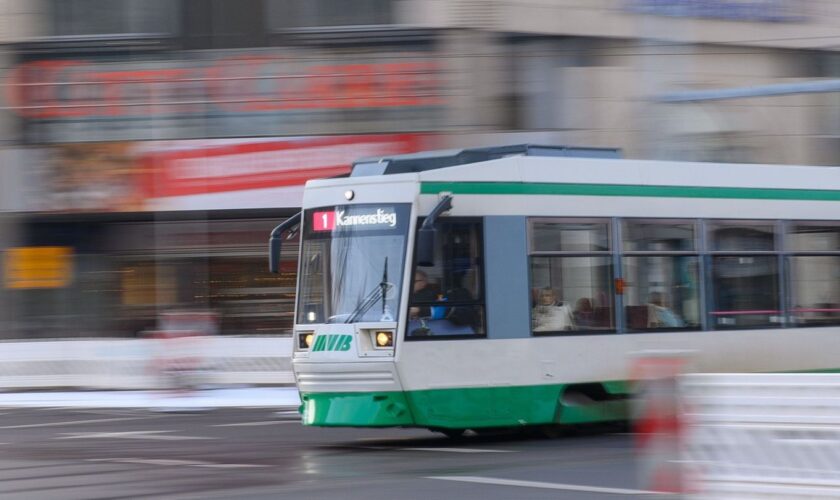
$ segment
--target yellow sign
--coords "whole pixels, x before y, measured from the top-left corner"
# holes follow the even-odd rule
[[[41,247],[20,247],[7,249],[5,256],[5,287],[13,289],[50,288],[59,288],[68,286],[72,278],[72,263],[73,251],[72,247],[43,246]]]

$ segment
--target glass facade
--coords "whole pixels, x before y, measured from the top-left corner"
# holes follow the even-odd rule
[[[72,248],[72,278],[66,287],[54,288],[25,288],[13,290],[6,296],[17,304],[18,315],[8,335],[25,338],[55,338],[108,336],[137,337],[159,328],[161,317],[169,313],[209,312],[218,318],[218,333],[235,335],[290,334],[293,321],[298,240],[292,239],[286,244],[280,274],[270,274],[266,267],[265,246],[267,235],[282,218],[254,218],[233,220],[136,222],[57,223],[41,222],[32,224],[27,238],[35,246],[60,243]]]

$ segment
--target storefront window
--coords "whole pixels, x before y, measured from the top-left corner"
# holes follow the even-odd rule
[[[14,336],[34,338],[86,337],[137,337],[162,328],[162,317],[168,314],[199,312],[209,314],[218,319],[218,333],[226,335],[288,335],[292,330],[297,260],[297,239],[284,243],[280,274],[268,273],[265,251],[267,236],[282,218],[267,219],[137,222],[34,224],[31,237],[35,244],[61,244],[73,249],[72,279],[64,286],[48,289],[15,289],[13,299],[18,305]]]
[[[52,34],[58,36],[113,35],[118,34],[175,34],[179,2],[171,0],[51,0],[49,5],[53,24]]]
[[[394,0],[345,0],[338,2],[334,0],[268,0],[267,4],[269,28],[275,31],[292,28],[300,28],[342,26],[364,26],[389,24],[394,22]]]

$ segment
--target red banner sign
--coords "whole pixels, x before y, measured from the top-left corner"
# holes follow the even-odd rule
[[[34,166],[41,162],[42,195],[33,197],[29,210],[75,212],[171,210],[213,210],[217,209],[297,207],[301,202],[302,185],[309,179],[330,177],[349,173],[353,162],[366,157],[377,157],[414,152],[432,147],[432,136],[413,134],[387,134],[289,138],[260,138],[90,143],[65,144],[42,149],[32,149],[31,161]]]
[[[215,144],[210,141],[199,141],[197,148],[147,154],[145,160],[148,170],[155,172],[150,197],[169,197],[301,185],[310,179],[336,176],[349,173],[352,163],[357,159],[413,152],[420,149],[419,136],[408,134],[397,135],[341,136],[320,138],[259,140]]]

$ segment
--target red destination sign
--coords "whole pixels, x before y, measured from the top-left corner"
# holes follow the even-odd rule
[[[314,231],[332,231],[335,227],[335,211],[319,211],[313,213],[312,225]]]

